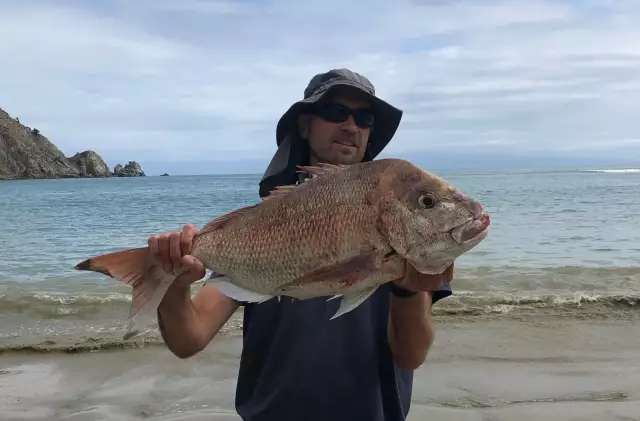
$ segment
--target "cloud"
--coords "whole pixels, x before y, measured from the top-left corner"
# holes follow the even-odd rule
[[[50,2],[29,0],[4,4],[0,18],[0,53],[0,106],[27,125],[39,128],[68,155],[91,147],[112,162],[128,160],[183,163],[187,172],[189,160],[267,162],[275,148],[275,123],[283,111],[300,96],[311,75],[335,67],[347,67],[368,76],[376,86],[378,94],[405,110],[404,122],[386,154],[427,153],[520,155],[526,152],[628,157],[631,151],[639,153],[640,121],[636,116],[640,95],[640,6],[634,1],[430,1],[362,2],[328,0],[322,4],[284,0],[157,0],[88,2],[82,5],[73,1]]]

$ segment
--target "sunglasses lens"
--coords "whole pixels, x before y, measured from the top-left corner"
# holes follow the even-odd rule
[[[372,112],[368,110],[357,110],[354,114],[354,120],[357,125],[362,128],[367,128],[372,126],[374,122],[374,116]]]
[[[354,120],[357,125],[362,128],[367,128],[372,126],[374,122],[374,114],[369,110],[364,109],[352,110],[337,104],[328,104],[318,109],[317,114],[327,121],[338,123],[346,121],[351,113],[354,115]]]
[[[318,114],[326,120],[331,122],[338,123],[346,121],[349,115],[349,110],[343,107],[336,105],[327,105],[320,108]]]

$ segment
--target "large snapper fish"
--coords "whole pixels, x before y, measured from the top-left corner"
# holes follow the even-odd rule
[[[406,260],[423,274],[441,274],[455,259],[481,242],[488,233],[490,220],[480,204],[456,189],[441,178],[401,159],[382,159],[348,166],[326,164],[298,168],[312,176],[304,183],[276,188],[259,203],[232,211],[207,223],[194,239],[191,254],[213,272],[212,282],[227,296],[242,302],[259,302],[282,296],[305,299],[323,296],[341,299],[341,304],[332,319],[351,311],[363,302],[381,285],[404,277]],[[167,290],[181,271],[167,272],[145,247],[96,256],[80,263],[74,268],[104,273],[133,287],[127,337],[133,336],[154,318],[158,306]]]

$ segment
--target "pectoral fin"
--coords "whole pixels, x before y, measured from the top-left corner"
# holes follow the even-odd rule
[[[379,252],[375,249],[329,266],[322,267],[306,274],[283,286],[281,290],[283,291],[292,287],[296,287],[311,283],[322,282],[345,282],[345,286],[349,286],[357,283],[364,279],[373,272],[380,269],[382,263],[382,259]]]

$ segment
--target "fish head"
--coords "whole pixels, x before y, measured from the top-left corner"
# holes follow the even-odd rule
[[[387,240],[396,253],[407,259],[419,272],[427,274],[440,274],[461,255],[475,247],[487,236],[490,225],[490,217],[484,210],[483,205],[454,187],[442,178],[404,161],[399,163],[396,168],[386,173],[387,180],[380,183],[387,188],[385,198],[381,203],[380,231],[387,236]]]

